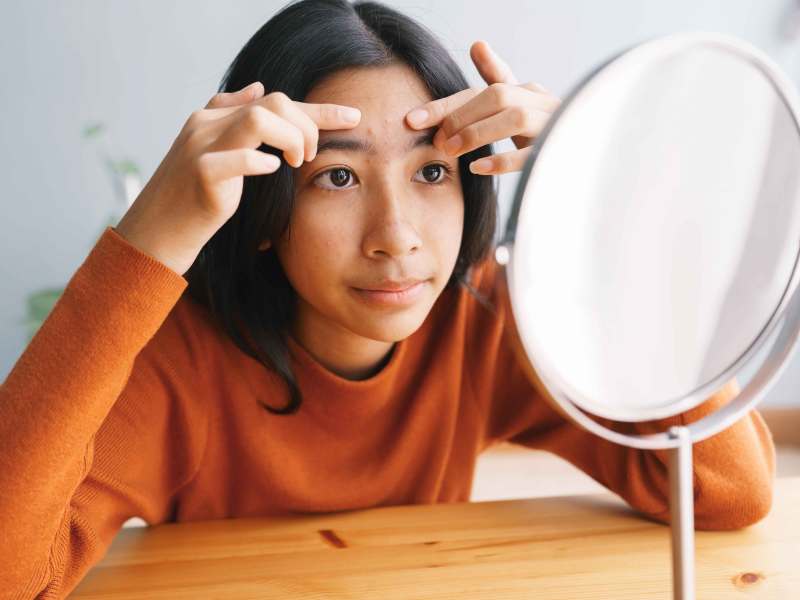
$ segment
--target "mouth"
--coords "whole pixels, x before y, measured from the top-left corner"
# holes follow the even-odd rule
[[[366,289],[353,287],[352,289],[358,298],[370,305],[385,306],[402,306],[412,304],[418,300],[429,284],[429,280],[410,280],[399,282],[386,282],[380,285],[381,289]]]

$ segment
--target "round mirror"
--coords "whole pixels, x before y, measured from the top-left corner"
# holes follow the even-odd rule
[[[502,250],[509,250],[507,271],[515,324],[532,366],[548,388],[591,414],[619,421],[642,421],[675,415],[700,404],[734,375],[770,334],[794,290],[800,226],[800,132],[791,88],[765,55],[739,41],[720,34],[677,34],[642,44],[616,55],[584,79],[562,104],[538,140],[521,177]]]

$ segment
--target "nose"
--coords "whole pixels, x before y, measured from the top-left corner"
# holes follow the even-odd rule
[[[380,190],[375,190],[368,200],[370,207],[370,215],[368,232],[363,241],[365,255],[371,258],[401,257],[415,253],[422,247],[422,241],[413,223],[414,211],[413,200],[404,196],[388,184],[381,186]]]

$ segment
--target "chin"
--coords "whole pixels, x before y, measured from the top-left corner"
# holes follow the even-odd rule
[[[406,311],[406,314],[384,315],[373,316],[359,320],[357,324],[353,324],[350,328],[353,332],[363,337],[375,340],[389,342],[397,342],[410,336],[421,326],[429,311],[426,306],[425,309],[417,308]]]

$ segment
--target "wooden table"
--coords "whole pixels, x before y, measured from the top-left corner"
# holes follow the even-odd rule
[[[221,520],[121,530],[105,557],[78,586],[71,598],[135,599],[267,598],[474,599],[671,599],[669,528],[637,516],[614,494],[595,495],[470,503],[388,507],[323,515],[284,518]],[[777,479],[773,508],[769,516],[749,529],[724,532],[697,531],[696,543],[697,599],[760,598],[787,600],[800,596],[800,477]]]

